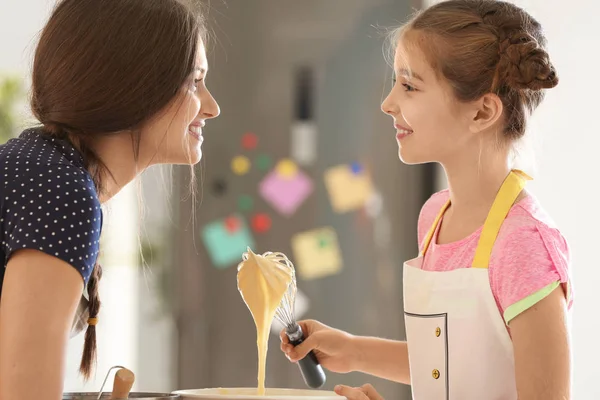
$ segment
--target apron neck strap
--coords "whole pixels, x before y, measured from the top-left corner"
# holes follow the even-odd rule
[[[474,268],[488,268],[492,250],[501,227],[507,215],[525,186],[527,181],[532,179],[528,175],[521,171],[517,170],[513,170],[509,174],[501,187],[487,216],[476,250],[472,266]]]
[[[477,247],[472,267],[477,268],[487,268],[493,247],[501,226],[506,216],[512,207],[515,201],[522,191],[527,181],[532,179],[528,175],[519,170],[512,170],[503,183],[496,197],[485,222]],[[449,199],[441,209],[424,240],[420,255],[424,256],[430,245],[436,230],[443,216],[451,204]]]
[[[428,249],[431,243],[434,234],[443,216],[451,204],[449,199],[444,205],[438,214],[428,232],[424,240],[420,254],[420,256],[424,256]]]

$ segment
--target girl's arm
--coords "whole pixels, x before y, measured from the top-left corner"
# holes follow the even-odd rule
[[[571,386],[571,370],[570,347],[566,316],[568,312],[563,288],[559,286],[545,298],[510,321],[509,326],[512,337],[515,356],[516,382],[519,400],[570,400]]]
[[[10,259],[6,268],[0,305],[0,400],[20,399],[25,400],[58,400],[62,398],[66,349],[72,324],[83,287],[82,277],[77,270],[64,261],[36,250],[18,250]]]
[[[356,370],[361,372],[404,384],[410,384],[410,374],[407,343],[404,341],[397,341],[371,337],[356,337],[354,338],[357,353]]]

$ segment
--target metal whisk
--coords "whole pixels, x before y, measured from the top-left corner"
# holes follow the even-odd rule
[[[275,317],[282,323],[285,328],[286,334],[293,346],[301,344],[304,340],[304,335],[300,325],[296,322],[295,315],[295,301],[297,290],[295,271],[293,264],[283,253],[265,253],[265,255],[282,265],[290,269],[292,273],[292,280],[279,306],[276,311]],[[325,374],[315,354],[311,351],[307,356],[298,362],[299,367],[304,380],[307,385],[312,388],[319,388],[323,386],[326,380]]]

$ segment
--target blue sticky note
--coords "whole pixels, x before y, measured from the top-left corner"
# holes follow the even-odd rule
[[[212,263],[216,268],[223,269],[237,264],[242,261],[242,254],[247,251],[247,247],[254,248],[255,243],[247,224],[241,215],[234,215],[230,217],[221,219],[204,226],[202,233],[202,237]],[[232,218],[236,218],[237,222],[233,228],[228,222]]]

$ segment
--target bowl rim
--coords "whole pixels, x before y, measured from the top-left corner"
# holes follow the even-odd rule
[[[175,393],[147,392],[135,392],[130,392],[130,395],[143,396],[144,397],[131,397],[131,399],[148,397],[149,398],[157,398],[176,399],[180,399],[181,397],[180,395]],[[68,399],[68,396],[94,396],[94,400],[98,396],[99,392],[62,392],[63,400],[66,395]],[[101,399],[103,399],[111,394],[111,390],[103,393]]]
[[[285,396],[285,400],[306,400],[307,396],[302,394],[294,395],[292,392],[289,396],[280,394],[269,395],[261,396],[249,394],[229,394],[207,393],[196,393],[202,391],[229,390],[256,390],[256,387],[216,387],[214,388],[203,388],[179,390],[172,392],[178,394],[185,398],[209,399],[208,395],[212,399],[235,400],[282,400],[282,396]],[[300,391],[310,391],[315,393],[315,396],[308,397],[311,399],[318,400],[345,400],[345,397],[337,395],[335,392],[327,390],[300,389],[296,388],[267,388],[267,390],[274,390],[287,392]]]

